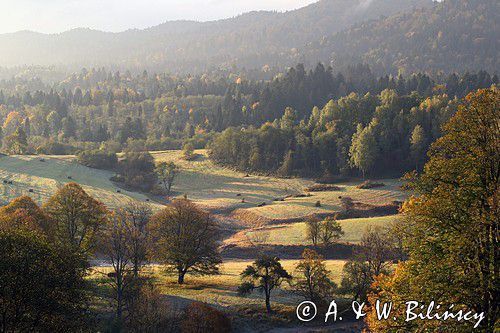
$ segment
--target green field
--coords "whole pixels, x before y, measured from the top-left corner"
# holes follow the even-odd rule
[[[147,197],[142,194],[121,189],[108,179],[113,176],[112,172],[94,169],[83,166],[76,162],[74,156],[40,156],[0,156],[0,201],[8,202],[17,197],[27,195],[39,203],[43,203],[59,188],[70,182],[75,182],[81,185],[90,195],[99,200],[109,207],[114,207],[125,204],[129,200],[146,201]],[[4,184],[3,180],[12,181],[12,185]]]
[[[311,192],[311,196],[298,198],[286,196],[305,193],[306,188],[314,184],[314,181],[300,178],[285,179],[252,175],[248,176],[244,173],[221,167],[210,161],[205,150],[198,150],[199,157],[193,161],[185,161],[182,157],[182,151],[151,152],[157,161],[172,161],[180,166],[181,170],[172,189],[178,197],[185,194],[195,202],[206,207],[216,209],[234,210],[234,218],[239,219],[253,219],[276,220],[299,219],[316,213],[330,213],[340,210],[340,196],[348,196],[355,200],[366,204],[379,205],[387,204],[397,200],[402,202],[404,195],[400,189],[400,182],[392,179],[381,180],[386,186],[379,188],[366,190],[356,188],[362,181],[356,181],[339,184],[341,191]],[[321,207],[315,207],[317,201],[320,201]],[[284,197],[285,201],[274,201]],[[267,203],[262,207],[256,207],[262,203]],[[241,203],[243,198],[246,203]]]
[[[199,205],[221,214],[231,214],[235,220],[275,220],[300,219],[315,213],[330,213],[340,210],[340,196],[350,196],[356,201],[374,205],[385,204],[405,198],[399,189],[400,183],[395,180],[382,180],[387,185],[377,189],[363,190],[355,188],[361,181],[340,184],[341,191],[313,192],[311,196],[299,198],[287,196],[305,193],[305,189],[315,183],[311,180],[299,178],[283,179],[272,177],[249,175],[216,165],[209,160],[205,150],[197,150],[198,157],[193,161],[183,160],[181,151],[151,152],[157,161],[173,161],[179,166],[180,170],[173,187],[173,197],[180,197],[185,195]],[[66,183],[73,181],[78,183],[93,196],[112,208],[131,199],[146,201],[146,195],[124,190],[117,194],[118,187],[108,179],[113,176],[112,172],[88,168],[77,163],[74,156],[2,156],[0,160],[0,179],[13,181],[12,185],[0,183],[0,201],[7,202],[20,195],[29,195],[39,202],[43,202],[60,187]],[[321,202],[321,207],[315,207],[317,201]],[[266,203],[262,208],[257,206],[262,203]],[[285,201],[274,201],[286,197]]]
[[[307,229],[306,223],[297,223],[281,225],[273,225],[242,232],[238,235],[240,237],[244,236],[252,241],[257,240],[262,243],[270,245],[313,245],[310,241],[306,239]],[[356,244],[360,242],[363,233],[368,227],[387,226],[398,219],[398,216],[386,216],[382,217],[364,218],[340,220],[339,222],[345,234],[339,241],[343,242]]]
[[[235,245],[236,252],[250,245],[303,246],[310,245],[306,238],[306,226],[303,220],[312,214],[334,213],[340,210],[340,197],[350,197],[357,202],[370,205],[382,205],[405,199],[397,180],[381,180],[386,186],[376,189],[364,190],[356,188],[362,181],[355,181],[338,184],[341,190],[307,193],[306,189],[316,183],[312,180],[299,178],[283,179],[267,176],[249,175],[216,165],[209,160],[205,150],[198,150],[196,159],[192,161],[183,160],[181,151],[151,152],[156,161],[174,161],[180,168],[174,183],[172,198],[186,196],[199,205],[213,212],[219,220],[235,224],[238,228],[229,228],[224,245]],[[170,198],[160,198],[122,189],[109,180],[115,173],[86,167],[77,163],[74,156],[0,156],[0,205],[22,195],[28,195],[41,204],[59,188],[69,182],[77,182],[91,195],[111,208],[125,204],[130,200],[149,201],[153,208],[160,209]],[[181,307],[194,300],[206,302],[235,313],[242,309],[262,309],[264,302],[260,294],[256,293],[247,297],[240,297],[237,293],[241,273],[251,260],[228,260],[223,263],[220,275],[201,277],[187,275],[185,285],[177,285],[175,276],[166,274],[162,267],[155,265],[146,268],[144,273],[152,276],[169,301]],[[340,220],[345,235],[340,241],[344,243],[358,243],[364,230],[369,226],[382,226],[390,224],[397,216]],[[272,304],[281,313],[292,313],[299,299],[286,284],[273,294]],[[104,290],[110,287],[104,281],[110,267],[94,267],[90,279]],[[334,281],[340,283],[344,260],[327,260],[327,266]],[[292,275],[298,260],[282,260],[283,265]],[[104,295],[99,296],[104,309],[109,302]],[[4,180],[13,183],[5,185]],[[319,200],[320,207],[315,206]],[[309,196],[296,197],[305,194]]]
[[[197,150],[198,157],[192,161],[187,161],[182,158],[182,151],[153,152],[151,153],[157,161],[173,161],[180,169],[172,190],[177,197],[185,194],[193,201],[208,208],[221,209],[252,208],[263,202],[271,203],[275,198],[293,194],[301,193],[305,187],[312,185],[313,181],[302,179],[280,179],[272,177],[249,175],[216,165],[208,158],[206,150]]]
[[[237,292],[237,287],[241,283],[240,274],[247,266],[253,263],[249,260],[240,260],[236,261],[230,260],[224,262],[221,267],[221,274],[209,276],[199,277],[187,275],[185,285],[178,285],[176,282],[176,276],[165,273],[164,268],[157,265],[145,267],[144,274],[149,274],[155,278],[157,284],[163,293],[169,296],[173,301],[182,302],[195,300],[217,305],[226,308],[246,306],[252,305],[260,307],[264,305],[262,295],[257,292],[246,297],[239,296]],[[274,292],[273,297],[273,302],[275,305],[290,306],[296,306],[299,298],[290,292],[290,287],[285,283],[282,287]],[[326,260],[327,269],[331,272],[330,277],[335,283],[340,283],[342,270],[345,261],[339,260]],[[295,267],[300,260],[282,260],[281,263],[286,270],[293,275],[296,274]],[[110,267],[94,267],[91,278],[96,279],[106,274],[110,271]]]

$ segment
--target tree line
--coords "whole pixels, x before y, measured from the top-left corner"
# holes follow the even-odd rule
[[[314,107],[307,118],[302,119],[297,111],[290,107],[286,108],[283,116],[275,121],[266,123],[260,127],[230,128],[215,136],[210,145],[210,156],[217,162],[244,170],[276,173],[283,176],[300,175],[315,175],[327,181],[333,177],[355,175],[357,171],[364,176],[397,175],[407,170],[423,168],[429,144],[441,136],[441,127],[456,111],[459,100],[443,94],[437,94],[424,99],[415,93],[408,95],[399,95],[396,90],[386,89],[378,95],[369,94],[361,95],[353,93],[348,96],[329,101],[322,109]]]
[[[140,75],[133,75],[129,72],[109,72],[103,69],[84,70],[50,86],[39,83],[31,85],[22,78],[0,82],[0,110],[2,147],[5,152],[18,154],[31,153],[67,154],[85,150],[103,149],[109,151],[178,149],[188,142],[201,149],[210,141],[213,134],[235,126],[259,126],[282,117],[287,107],[291,107],[298,112],[299,120],[307,119],[315,106],[322,108],[331,100],[346,97],[351,93],[379,95],[385,89],[393,89],[400,95],[409,95],[414,91],[424,98],[440,93],[460,97],[475,89],[488,87],[498,82],[498,78],[486,72],[444,75],[433,77],[423,74],[376,77],[366,65],[351,66],[341,73],[334,73],[332,69],[321,64],[310,70],[300,64],[282,73],[277,73],[273,78],[264,80],[247,78],[244,73],[220,72],[210,72],[196,76],[177,76],[165,74],[151,74],[145,71]]]

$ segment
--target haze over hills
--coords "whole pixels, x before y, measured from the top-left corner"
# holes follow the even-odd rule
[[[458,71],[477,71],[481,69],[496,73],[500,67],[500,51],[498,18],[500,14],[500,2],[495,0],[446,0],[431,7],[399,14],[380,20],[365,22],[331,36],[326,40],[310,43],[304,50],[309,53],[308,58],[326,60],[335,59],[334,63],[341,64],[360,62],[369,64],[377,73],[396,73],[400,71],[406,74],[419,71],[443,71],[447,72]]]
[[[311,41],[323,39],[354,24],[413,9],[433,5],[431,0],[323,0],[303,8],[283,13],[273,12],[252,12],[230,19],[209,22],[179,21],[168,22],[145,30],[129,30],[119,33],[110,33],[87,29],[76,29],[58,34],[44,34],[26,31],[0,35],[0,44],[2,48],[0,55],[0,66],[35,65],[60,65],[73,67],[110,65],[119,67],[187,72],[199,72],[211,67],[229,67],[234,66],[252,68],[259,68],[265,65],[291,65],[303,60],[303,46]]]
[[[321,0],[306,7],[282,13],[261,11],[244,14],[234,18],[208,22],[172,21],[143,30],[134,29],[118,33],[111,33],[88,29],[75,29],[59,34],[45,34],[26,31],[0,35],[0,66],[7,67],[22,65],[53,65],[72,70],[88,67],[105,66],[109,68],[181,73],[200,73],[212,68],[236,68],[260,69],[267,65],[281,69],[301,63],[312,66],[319,61],[339,69],[355,63],[366,63],[378,74],[425,71],[430,72],[476,71],[482,69],[495,73],[499,67],[499,44],[496,37],[500,33],[496,18],[500,13],[500,3],[495,0],[445,0],[439,3],[431,0]]]

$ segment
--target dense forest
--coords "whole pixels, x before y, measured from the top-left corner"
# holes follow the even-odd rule
[[[247,170],[277,172],[285,176],[297,174],[310,175],[350,174],[356,168],[364,173],[399,172],[422,163],[428,145],[440,136],[440,127],[454,112],[458,99],[477,88],[486,88],[498,83],[498,76],[484,72],[444,75],[433,77],[423,74],[376,77],[366,65],[351,66],[344,73],[337,73],[321,64],[310,70],[299,64],[271,80],[251,80],[239,75],[222,72],[212,72],[197,76],[142,73],[134,76],[130,73],[110,72],[102,68],[82,71],[50,86],[37,79],[16,78],[0,81],[0,118],[2,122],[1,134],[4,152],[21,154],[32,153],[65,154],[98,149],[109,152],[178,149],[189,142],[194,148],[211,147],[213,158],[221,163]],[[369,151],[373,162],[355,162],[356,149]],[[380,161],[375,168],[373,160]]]
[[[483,69],[492,72],[498,69],[498,25],[496,21],[500,6],[496,0],[445,0],[439,3],[428,0],[355,0],[322,0],[303,8],[285,13],[269,12],[253,12],[229,19],[203,23],[187,21],[168,22],[145,30],[130,30],[119,33],[109,33],[86,29],[77,29],[55,35],[48,35],[25,31],[12,34],[0,35],[0,43],[3,47],[0,62],[3,66],[32,65],[53,65],[63,69],[76,70],[84,66],[107,66],[114,69],[140,71],[144,69],[153,72],[195,73],[199,74],[215,68],[250,68],[254,70],[282,69],[300,62],[312,67],[318,60],[340,69],[358,62],[368,63],[377,74],[391,73],[397,75],[399,70],[406,73],[430,71],[434,72],[475,71]]]
[[[435,72],[440,71],[449,72],[459,69],[463,71],[484,69],[491,71],[498,70],[500,65],[498,55],[500,48],[498,37],[500,30],[497,20],[500,9],[499,1],[483,0],[468,1],[462,0],[445,0],[431,7],[400,14],[383,19],[363,23],[334,35],[327,39],[311,43],[305,50],[314,59],[332,60],[335,65],[339,66],[358,61],[369,64],[376,73],[409,73],[417,71]]]

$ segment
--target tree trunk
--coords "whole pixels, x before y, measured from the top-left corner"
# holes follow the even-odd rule
[[[184,282],[184,277],[186,272],[183,270],[179,270],[178,279],[178,284],[183,284]]]
[[[117,300],[116,317],[116,321],[120,326],[122,322],[123,310],[123,294],[122,285],[120,282],[117,287]]]
[[[134,277],[137,278],[138,276],[139,269],[139,265],[137,260],[134,260],[134,264],[133,271]]]
[[[265,300],[267,313],[271,313],[272,311],[270,301],[270,296],[269,292],[266,291],[265,296]]]

